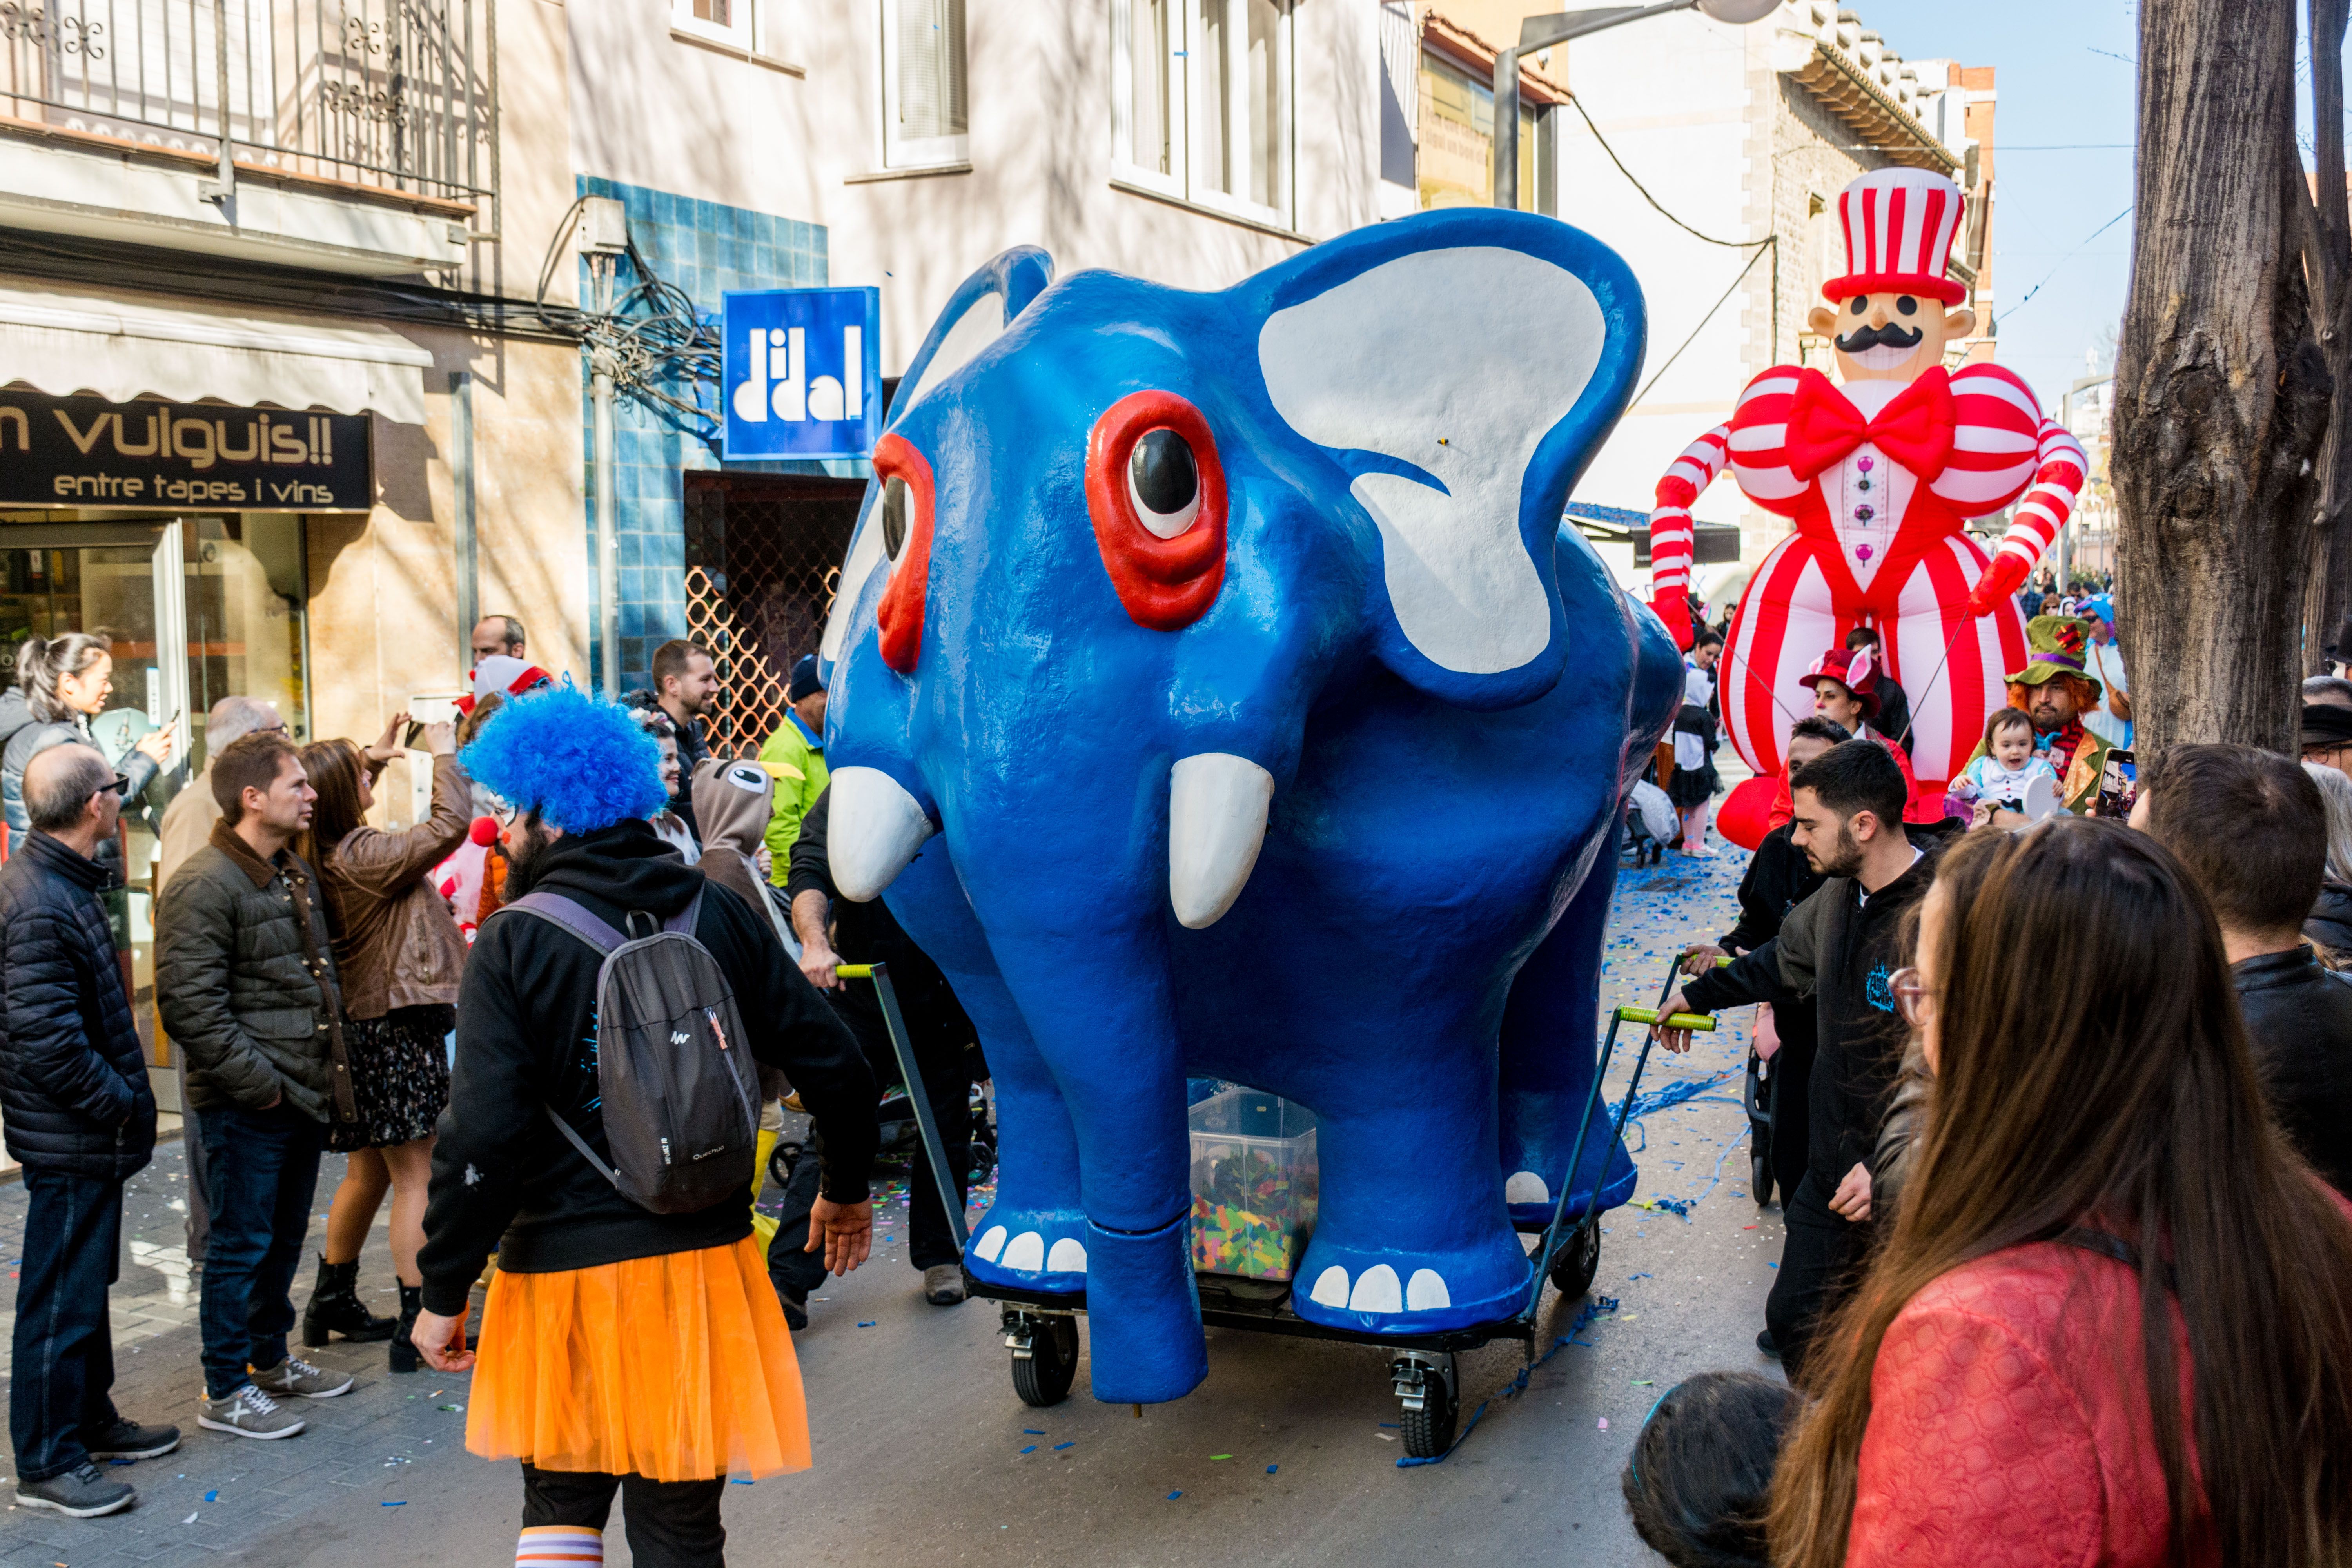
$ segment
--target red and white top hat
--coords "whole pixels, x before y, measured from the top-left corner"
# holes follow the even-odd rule
[[[1895,167],[1871,172],[1850,183],[1838,198],[1849,271],[1823,284],[1822,293],[1832,303],[1865,293],[1899,292],[1932,297],[1949,306],[1967,298],[1967,287],[1946,274],[1947,262],[1966,204],[1960,189],[1947,176],[1921,169]]]

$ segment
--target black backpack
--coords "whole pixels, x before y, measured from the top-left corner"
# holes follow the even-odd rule
[[[572,900],[551,892],[531,891],[504,907],[547,921],[603,953],[595,1011],[599,1111],[614,1163],[608,1166],[551,1106],[542,1106],[549,1119],[591,1165],[632,1201],[655,1213],[698,1211],[727,1199],[752,1181],[759,1120],[757,1074],[730,984],[713,955],[692,935],[703,897],[699,889],[684,911],[644,935],[624,934]],[[627,917],[632,931],[653,917],[639,911]]]

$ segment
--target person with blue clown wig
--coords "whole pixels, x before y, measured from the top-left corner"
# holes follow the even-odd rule
[[[750,1186],[704,1208],[661,1214],[640,1206],[593,1166],[550,1120],[558,1118],[610,1164],[596,1067],[598,948],[551,921],[508,910],[485,923],[462,981],[450,1107],[440,1124],[421,1255],[425,1306],[412,1336],[439,1371],[474,1370],[466,1446],[479,1457],[521,1460],[525,1493],[519,1560],[601,1563],[603,1530],[618,1490],[634,1560],[644,1568],[714,1568],[724,1561],[719,1504],[728,1479],[806,1468],[811,1459],[802,1387],[788,1331],[751,1230]],[[824,1139],[823,1197],[813,1214],[809,1248],[843,1274],[868,1257],[873,1226],[866,1178],[877,1141],[876,1084],[851,1034],[787,958],[762,913],[684,862],[645,820],[665,804],[657,748],[625,710],[566,685],[514,700],[461,754],[469,774],[505,803],[509,901],[535,889],[561,895],[620,931],[639,913],[665,922],[700,900],[691,932],[726,975],[751,1057],[791,1076]],[[475,1351],[465,1348],[468,1291],[494,1250],[499,1259]]]

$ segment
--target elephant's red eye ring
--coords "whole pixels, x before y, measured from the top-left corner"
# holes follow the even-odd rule
[[[883,512],[871,521],[883,530],[891,572],[877,610],[880,651],[887,665],[903,675],[914,672],[920,652],[935,508],[934,482],[930,466],[919,451],[899,436],[891,433],[878,442],[872,459],[875,475],[884,484]]]
[[[1100,416],[1090,437],[1086,484],[1088,507],[1103,563],[1123,606],[1137,625],[1171,632],[1191,625],[1206,613],[1220,590],[1225,567],[1227,500],[1222,467],[1207,420],[1193,405],[1171,392],[1133,393]]]

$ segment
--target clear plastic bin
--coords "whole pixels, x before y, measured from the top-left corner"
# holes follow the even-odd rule
[[[1193,1266],[1199,1271],[1283,1281],[1291,1279],[1313,1233],[1319,1193],[1315,1116],[1304,1107],[1246,1087],[1226,1086],[1189,1107]]]

